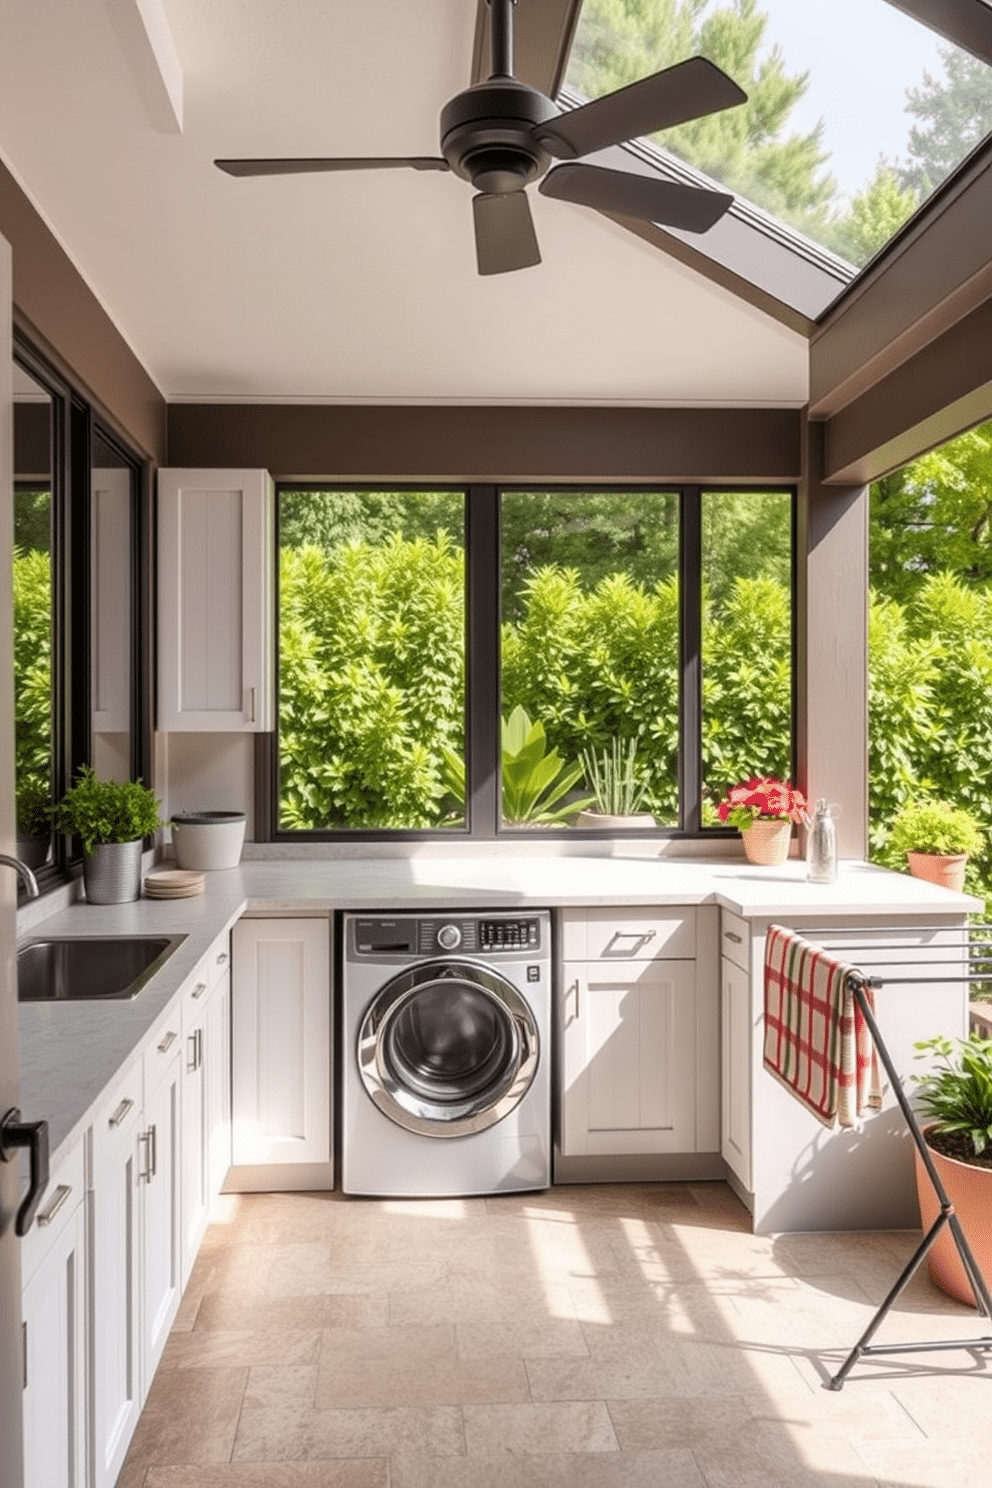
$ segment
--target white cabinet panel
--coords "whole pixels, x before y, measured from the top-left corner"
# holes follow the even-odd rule
[[[179,1146],[181,1043],[177,1040],[173,1057],[161,1075],[156,1089],[145,1099],[143,1125],[139,1140],[139,1174],[141,1211],[141,1394],[145,1398],[179,1304],[181,1289],[180,1261]]]
[[[563,999],[561,1152],[568,1155],[692,1152],[696,1147],[696,1022],[694,961],[567,963]]]
[[[182,1013],[183,1044],[182,1107],[181,1259],[183,1285],[187,1281],[208,1221],[210,1204],[220,1190],[231,1163],[230,1058],[230,962],[226,936],[214,948],[184,994]]]
[[[161,731],[268,731],[274,724],[274,500],[272,480],[265,471],[163,469],[158,474],[159,655],[158,726]]]
[[[240,920],[233,931],[232,1040],[233,1088],[233,1160],[235,1165],[328,1163],[330,1159],[330,1049],[329,923],[321,919]]]
[[[24,1378],[23,1405],[26,1488],[86,1488],[86,1333],[85,1316],[86,1274],[85,1211],[80,1148],[79,1176],[60,1168],[40,1206],[31,1236],[35,1252],[22,1299],[24,1331]]]
[[[751,1073],[753,1026],[749,973],[724,955],[721,965],[721,1149],[722,1155],[747,1189],[751,1187]]]

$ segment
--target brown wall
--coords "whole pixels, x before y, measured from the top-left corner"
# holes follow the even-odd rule
[[[759,483],[794,483],[800,473],[800,413],[796,410],[710,409],[669,410],[538,407],[442,407],[172,404],[168,416],[168,464],[175,467],[264,467],[280,478],[334,478],[345,480],[523,481],[616,480],[639,482],[704,479]]]
[[[137,449],[158,464],[165,459],[166,407],[164,398],[17,183],[0,162],[0,232],[12,247],[14,322],[72,383],[90,398],[103,417]]]

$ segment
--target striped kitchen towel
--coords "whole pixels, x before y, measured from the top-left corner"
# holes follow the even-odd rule
[[[764,978],[764,1065],[827,1126],[855,1127],[865,1110],[881,1107],[881,1084],[876,1052],[865,1019],[856,1005],[847,980],[854,969],[785,928],[774,925],[769,928],[766,943]],[[868,989],[869,1004],[874,1012],[873,993]]]

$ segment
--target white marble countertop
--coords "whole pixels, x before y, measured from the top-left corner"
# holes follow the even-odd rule
[[[187,937],[132,1002],[24,1003],[19,1005],[20,1101],[25,1120],[49,1120],[53,1166],[82,1132],[116,1080],[128,1070],[213,942],[244,913],[329,913],[337,909],[499,908],[617,905],[716,904],[745,917],[763,920],[876,915],[957,915],[981,908],[979,901],[865,864],[844,863],[834,885],[807,884],[804,864],[796,859],[776,868],[757,868],[726,858],[624,856],[619,844],[609,855],[567,856],[512,854],[438,856],[253,858],[234,869],[208,873],[205,895],[179,901],[141,901],[125,906],[93,906],[77,902],[39,921],[37,905],[22,916],[23,939],[73,935],[182,934]]]

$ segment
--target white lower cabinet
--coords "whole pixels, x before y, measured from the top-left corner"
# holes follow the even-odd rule
[[[22,1245],[23,1298],[23,1361],[24,1481],[27,1488],[86,1488],[86,1246],[85,1175],[82,1143],[59,1167],[43,1197],[34,1224]]]
[[[330,927],[327,918],[238,920],[233,930],[232,1047],[233,1187],[295,1188],[332,1186],[330,1086],[331,1052],[330,1009]]]
[[[697,1074],[699,1036],[694,911],[661,909],[640,911],[569,910],[563,911],[561,985],[559,1008],[560,1068],[559,1148],[563,1157],[691,1153],[699,1150]]]
[[[213,948],[206,964],[184,993],[182,1007],[183,1064],[182,1093],[181,1273],[183,1286],[187,1282],[209,1218],[210,1205],[220,1190],[231,1163],[230,1070],[230,961],[226,936],[223,944]]]
[[[752,1007],[750,966],[751,930],[748,921],[724,909],[720,916],[721,1046],[721,1154],[746,1190],[750,1190],[752,1179],[751,1147],[753,1046],[755,1037],[755,1015]]]

